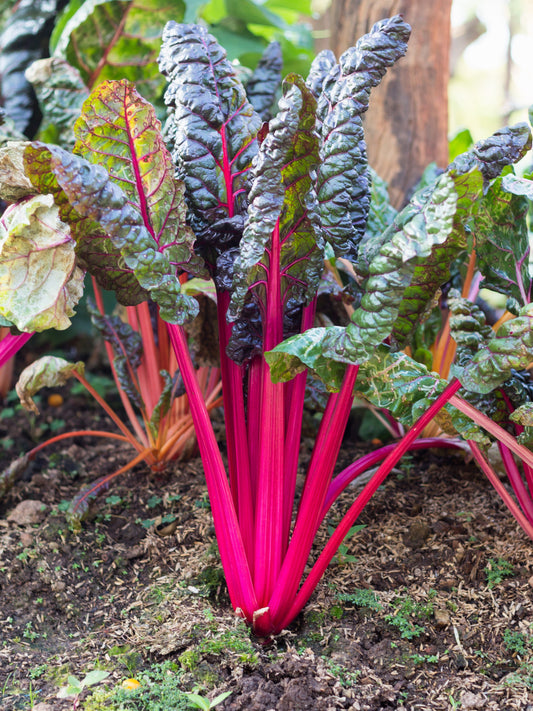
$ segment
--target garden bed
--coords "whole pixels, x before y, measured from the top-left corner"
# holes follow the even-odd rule
[[[73,700],[58,700],[55,695],[71,673],[80,679],[96,666],[111,673],[102,684],[82,693],[80,709],[112,709],[121,694],[125,709],[189,708],[178,690],[198,692],[211,698],[226,690],[233,693],[216,708],[238,711],[356,709],[371,711],[395,709],[533,709],[533,562],[530,543],[482,475],[459,454],[422,453],[403,461],[365,509],[358,523],[367,524],[343,545],[304,612],[289,629],[268,645],[253,639],[231,612],[218,556],[200,460],[177,464],[164,475],[150,476],[143,466],[113,482],[78,532],[69,529],[63,509],[81,486],[125,463],[130,453],[114,444],[79,439],[66,443],[36,460],[31,479],[18,483],[0,504],[0,695],[1,709],[28,709],[40,702],[42,709],[71,709]],[[41,417],[33,424],[21,410],[0,420],[2,439],[13,444],[2,453],[3,466],[20,450],[28,450],[37,425],[65,431],[86,422],[91,407],[85,398],[66,397],[62,407],[48,407],[44,393]],[[362,452],[360,447],[345,442],[338,466],[342,468]],[[23,523],[17,504],[35,500],[35,523]],[[333,525],[354,494],[346,491],[328,517]],[[142,682],[137,690],[116,692],[126,677]]]

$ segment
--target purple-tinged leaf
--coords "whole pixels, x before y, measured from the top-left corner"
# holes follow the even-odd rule
[[[171,109],[169,135],[173,148],[172,156],[177,169],[177,176],[185,182],[191,223],[197,232],[220,219],[244,213],[244,199],[249,183],[248,172],[257,149],[255,138],[262,121],[246,97],[245,89],[237,78],[233,67],[226,57],[226,52],[204,28],[198,25],[181,25],[171,21],[165,27],[159,63],[161,72],[167,77],[169,83],[165,95],[165,102]]]
[[[357,253],[357,246],[364,234],[370,201],[370,190],[362,118],[362,114],[368,109],[370,90],[379,84],[388,67],[392,66],[406,51],[411,28],[398,16],[377,23],[368,34],[359,39],[356,46],[347,50],[323,81],[318,104],[318,115],[322,139],[321,160],[318,171],[317,189],[321,215],[327,239],[333,247],[336,255],[355,260]],[[328,54],[324,59],[328,62],[330,58]]]
[[[324,81],[334,67],[336,66],[337,62],[335,55],[331,50],[322,50],[315,58],[312,63],[306,82],[307,85],[317,100],[320,98]]]
[[[474,167],[478,168],[482,173],[485,183],[499,176],[504,167],[517,162],[526,155],[532,144],[530,127],[525,123],[519,123],[514,126],[502,128],[488,138],[477,143],[472,150],[458,156],[449,167],[460,173],[467,173]]]
[[[235,318],[245,301],[248,290],[252,290],[264,314],[267,310],[267,302],[270,297],[271,280],[276,274],[278,297],[285,307],[290,298],[308,303],[315,295],[323,268],[323,250],[320,227],[316,210],[316,196],[313,184],[313,174],[318,161],[318,137],[314,129],[316,101],[299,76],[290,74],[283,83],[283,96],[279,103],[280,113],[270,122],[269,131],[261,146],[253,167],[254,180],[249,195],[249,216],[240,245],[240,254],[236,261],[231,312]]]
[[[246,92],[248,99],[263,121],[268,121],[271,117],[271,111],[282,79],[281,72],[283,64],[280,42],[271,42],[265,50],[255,70],[246,85]]]
[[[79,264],[97,279],[98,284],[104,289],[114,291],[119,302],[125,305],[136,305],[149,298],[149,292],[141,287],[132,270],[127,267],[119,249],[115,247],[100,225],[92,219],[80,215],[74,208],[60,185],[54,172],[51,167],[51,153],[47,144],[37,143],[26,144],[24,152],[25,173],[39,193],[52,194],[60,212],[61,219],[70,226],[73,238],[76,243],[76,252]]]
[[[515,195],[524,196],[533,201],[533,180],[522,178],[512,174],[508,174],[502,177],[502,188],[506,191]]]
[[[143,288],[150,292],[151,297],[160,307],[161,317],[170,323],[183,323],[197,315],[198,307],[195,299],[182,293],[177,272],[180,266],[171,262],[166,251],[161,251],[146,227],[142,215],[129,204],[127,197],[118,185],[111,181],[105,169],[100,165],[93,165],[82,158],[71,154],[56,146],[44,146],[50,154],[50,169],[76,213],[100,224],[104,234],[108,235],[116,249],[120,250],[126,266],[133,272]]]
[[[206,275],[202,262],[191,250],[195,236],[185,222],[184,185],[174,178],[174,167],[161,133],[161,125],[152,106],[140,96],[133,85],[127,81],[101,83],[91,94],[84,104],[82,114],[75,124],[76,144],[75,151],[88,161],[105,167],[112,181],[122,189],[130,205],[141,215],[145,227],[152,236],[158,250],[167,256],[171,264],[195,275]]]

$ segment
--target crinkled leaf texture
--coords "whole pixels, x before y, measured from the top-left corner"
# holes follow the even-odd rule
[[[523,370],[533,361],[533,304],[526,304],[519,312],[517,317],[502,324],[495,335],[479,349],[475,357],[461,369],[455,371],[463,386],[468,390],[479,393],[488,393],[504,383],[511,376],[512,370]]]
[[[24,152],[28,144],[27,141],[12,140],[14,141],[8,141],[0,147],[0,198],[9,203],[16,202],[23,198],[31,195],[35,195],[36,191],[29,177],[26,175],[24,163]]]
[[[52,194],[59,208],[61,219],[71,227],[72,236],[76,243],[76,251],[79,265],[96,278],[99,285],[104,289],[114,291],[119,302],[125,305],[135,305],[149,298],[149,292],[142,288],[132,271],[125,263],[119,249],[115,247],[100,225],[92,219],[80,215],[72,206],[67,196],[58,182],[55,174],[51,167],[51,152],[46,144],[36,142],[25,145],[23,158],[25,174],[31,181],[34,187],[33,192]]]
[[[171,323],[183,323],[195,316],[198,309],[196,299],[182,293],[177,273],[180,265],[171,262],[168,252],[160,248],[147,228],[142,215],[130,203],[126,195],[119,186],[112,182],[103,166],[95,165],[56,146],[34,144],[34,148],[44,150],[49,156],[49,169],[75,212],[79,215],[99,224],[104,234],[108,236],[116,250],[120,251],[126,267],[134,274],[140,284],[160,307],[161,317]]]
[[[258,64],[246,86],[246,93],[250,102],[263,121],[268,121],[271,116],[271,110],[273,105],[282,80],[281,72],[283,64],[280,42],[271,42],[265,50]]]
[[[240,253],[236,261],[231,312],[235,318],[238,314],[250,288],[265,314],[269,288],[278,288],[284,305],[292,298],[307,303],[315,296],[323,268],[324,253],[313,182],[314,172],[319,156],[318,136],[315,130],[315,115],[316,101],[300,76],[292,74],[285,79],[278,114],[269,124],[269,131],[261,145],[259,153],[253,164],[253,181],[249,196],[248,218],[240,245]],[[278,286],[270,286],[274,275]]]
[[[74,145],[74,140],[73,126],[80,113],[82,105],[89,93],[78,70],[70,65],[64,60],[56,57],[37,60],[26,71],[26,77],[32,84],[37,96],[42,114],[42,118],[38,135],[41,140],[59,145],[67,149],[72,149]]]
[[[131,82],[125,80],[104,82],[95,89],[84,104],[82,114],[75,124],[76,141],[75,152],[92,163],[104,166],[113,182],[121,188],[128,199],[129,204],[137,210],[157,246],[158,250],[165,253],[172,264],[192,274],[207,276],[202,260],[194,255],[192,247],[195,237],[185,221],[184,185],[174,177],[174,168],[171,157],[162,137],[160,123],[151,104],[141,97]]]
[[[527,217],[529,202],[527,198],[504,190],[501,177],[491,184],[486,195],[480,204],[472,229],[475,239],[476,264],[483,275],[483,287],[496,291],[514,299],[523,306],[531,301],[531,283],[529,273],[530,248],[527,223]]]
[[[509,174],[502,177],[502,186],[504,190],[515,195],[521,195],[533,200],[533,181],[526,178],[521,178],[512,174]]]
[[[164,101],[171,109],[169,137],[173,147],[172,155],[177,171],[177,176],[185,182],[187,200],[191,212],[189,219],[196,232],[223,218],[244,213],[244,197],[248,190],[248,173],[253,158],[257,152],[256,135],[262,121],[246,97],[246,93],[226,55],[225,51],[203,27],[169,22],[165,27],[159,63],[161,72],[169,79]]]
[[[446,382],[402,352],[393,352],[384,344],[374,349],[373,355],[360,366],[354,392],[377,407],[389,410],[396,420],[410,428],[446,387]],[[307,368],[325,384],[328,390],[335,392],[341,388],[346,365],[353,362],[347,353],[342,362],[334,361],[324,354],[324,344],[329,340],[338,340],[342,327],[333,327],[324,329],[310,329],[300,336],[289,339],[265,354],[274,381],[287,381]],[[485,445],[489,441],[482,431],[453,407],[447,405],[440,417],[443,424],[450,433],[458,432],[466,439],[473,439]]]
[[[321,216],[327,239],[334,248],[336,255],[356,261],[358,243],[364,235],[370,202],[370,188],[362,119],[362,114],[368,109],[370,90],[379,84],[388,67],[392,66],[406,51],[410,28],[399,15],[375,24],[371,31],[358,40],[356,46],[347,50],[324,78],[319,90],[318,85],[324,69],[331,61],[330,54],[320,55],[320,60],[313,65],[309,81],[313,91],[319,94],[317,116],[322,138],[321,161],[318,169],[317,188]]]
[[[54,56],[63,58],[80,71],[84,83],[91,89],[104,80],[125,79],[135,82],[143,96],[155,103],[159,102],[165,81],[158,72],[157,63],[162,27],[169,20],[183,17],[183,3],[179,0],[86,0],[63,26],[59,37],[54,38]]]
[[[0,220],[0,313],[22,331],[41,331],[51,328],[65,330],[70,324],[70,317],[74,315],[74,309],[83,292],[84,272],[76,266],[75,243],[71,236],[69,227],[60,220],[59,213],[51,195],[38,195],[10,206]]]
[[[16,385],[16,391],[22,405],[25,409],[40,414],[32,398],[38,391],[44,387],[58,387],[64,385],[76,373],[84,375],[84,362],[70,363],[64,359],[52,356],[46,356],[39,359],[24,369],[20,375]]]

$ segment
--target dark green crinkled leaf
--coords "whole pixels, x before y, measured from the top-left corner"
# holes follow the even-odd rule
[[[334,248],[336,255],[355,260],[359,241],[364,236],[370,201],[370,191],[362,119],[362,115],[367,109],[371,89],[379,84],[387,69],[405,53],[411,28],[398,15],[378,23],[352,47],[343,54],[338,65],[334,66],[322,84],[322,92],[318,101],[318,116],[322,139],[321,162],[318,170],[317,189],[321,215],[327,238]],[[316,84],[313,77],[311,83]]]
[[[356,310],[339,343],[329,343],[331,357],[336,358],[346,350],[352,362],[362,362],[371,356],[374,348],[389,336],[398,322],[400,308],[406,290],[410,285],[417,266],[432,255],[437,247],[446,245],[452,230],[457,204],[457,194],[454,181],[449,175],[443,173],[433,191],[422,191],[397,217],[389,229],[378,253],[371,259],[360,307]]]
[[[60,58],[47,58],[35,62],[26,70],[26,78],[31,82],[39,100],[39,105],[43,116],[39,131],[39,139],[47,142],[54,143],[68,149],[72,149],[75,141],[73,130],[74,123],[80,114],[82,105],[88,94],[88,90],[83,82],[79,71]]]
[[[246,86],[246,92],[250,102],[263,121],[268,121],[271,116],[271,110],[281,83],[281,72],[283,64],[281,52],[281,47],[279,42],[271,42],[265,50],[256,68]]]
[[[515,299],[522,305],[529,303],[531,294],[531,282],[529,274],[529,261],[530,249],[526,219],[530,202],[524,197],[518,196],[506,191],[502,187],[502,180],[498,179],[490,186],[486,195],[480,204],[472,229],[475,239],[476,263],[484,278],[482,287],[490,289]]]
[[[323,355],[323,348],[324,342],[329,336],[335,339],[340,338],[345,328],[333,326],[328,328],[316,328],[308,329],[304,333],[291,337],[271,350],[265,353],[265,358],[269,366],[273,382],[285,382],[290,380],[307,368],[313,371],[322,381],[330,391],[338,391],[341,387],[346,367],[346,362],[340,362]]]
[[[153,103],[160,101],[165,81],[158,72],[157,61],[163,25],[170,20],[180,20],[183,16],[184,6],[182,0],[86,0],[66,22],[59,37],[55,37],[55,48],[54,55],[65,59],[73,66],[78,68],[86,85],[91,89],[104,80],[117,79],[127,79],[136,83],[138,89],[145,98]]]
[[[503,168],[508,165],[517,162],[526,155],[527,151],[531,148],[531,132],[527,123],[519,123],[514,126],[502,128],[487,139],[478,142],[472,150],[457,157],[448,169],[454,169],[459,173],[469,172],[473,167],[477,167],[482,173],[485,183],[499,176]]]
[[[465,226],[477,207],[477,200],[481,194],[483,185],[481,173],[473,167],[469,172],[460,175],[453,169],[446,172],[453,181],[457,196],[457,206],[453,219],[453,228],[444,242],[435,244],[428,256],[416,261],[414,270],[410,284],[405,290],[392,331],[392,341],[399,349],[410,343],[417,325],[425,318],[434,305],[435,297],[441,285],[450,279],[450,268],[454,260],[467,245]],[[417,203],[417,195],[411,203]],[[426,191],[421,192],[422,197]]]
[[[142,287],[150,292],[151,297],[160,307],[160,316],[170,323],[183,323],[196,315],[198,309],[196,300],[181,293],[177,270],[178,265],[171,263],[166,252],[159,251],[157,244],[145,226],[142,216],[130,205],[124,192],[111,181],[105,169],[100,165],[94,165],[55,146],[44,146],[51,153],[50,168],[75,211],[80,215],[99,223],[102,228],[122,255],[126,266],[134,273]]]
[[[306,82],[308,87],[318,100],[322,92],[322,88],[324,81],[332,69],[336,66],[337,62],[334,53],[330,50],[322,50],[315,58],[312,63]]]
[[[486,317],[482,310],[467,299],[461,297],[458,290],[452,289],[448,296],[448,306],[450,314],[449,322],[451,335],[457,345],[456,354],[454,364],[454,370],[468,364],[479,351],[493,335],[493,330],[486,322]],[[474,393],[461,388],[460,395],[495,422],[505,425],[508,420],[508,408],[500,392],[480,393]],[[512,377],[503,384],[506,391],[511,387],[517,391]]]
[[[119,302],[125,305],[136,305],[149,298],[149,292],[142,288],[132,271],[126,264],[120,251],[97,222],[81,215],[74,209],[51,168],[51,153],[47,145],[39,143],[28,144],[24,152],[24,162],[27,175],[39,193],[52,194],[59,208],[61,220],[71,226],[72,236],[76,242],[76,252],[80,267],[94,275],[99,285],[104,289],[114,291]]]
[[[119,385],[131,401],[137,408],[141,409],[143,403],[136,384],[133,380],[129,366],[134,373],[141,364],[143,353],[143,344],[141,336],[129,324],[124,322],[117,316],[102,314],[97,310],[92,302],[88,299],[87,306],[93,324],[106,341],[112,346],[114,354],[113,364],[115,368]]]
[[[170,21],[165,27],[159,63],[161,71],[169,83],[165,93],[165,102],[171,109],[169,137],[173,147],[172,155],[177,171],[177,176],[186,184],[186,197],[191,213],[188,218],[197,232],[220,219],[244,212],[244,194],[248,191],[250,163],[257,152],[256,135],[262,121],[246,97],[245,89],[237,78],[233,67],[226,57],[226,52],[203,27],[196,25],[181,25]]]
[[[386,182],[381,178],[377,174],[370,166],[368,171],[371,184],[370,205],[366,227],[365,239],[382,236],[393,221],[398,211],[393,207],[390,201]]]
[[[318,137],[314,129],[316,101],[299,75],[289,75],[283,83],[283,95],[279,103],[279,113],[270,123],[268,133],[262,144],[253,168],[253,181],[249,196],[249,216],[240,245],[240,254],[236,261],[231,311],[236,318],[249,289],[253,289],[256,298],[266,307],[266,284],[275,272],[284,305],[292,298],[308,304],[316,292],[323,268],[323,250],[317,213],[313,177],[318,158]]]
[[[462,369],[457,369],[456,374],[465,389],[480,393],[487,393],[501,385],[511,376],[513,370],[523,370],[533,361],[533,304],[528,304],[520,310],[518,317],[506,322],[499,328],[497,333],[480,348],[473,360]]]

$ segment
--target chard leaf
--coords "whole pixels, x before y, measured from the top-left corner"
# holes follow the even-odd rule
[[[195,238],[193,232],[185,223],[184,185],[174,178],[174,169],[170,155],[161,134],[161,125],[152,106],[139,95],[132,83],[125,80],[104,82],[98,86],[84,104],[82,113],[75,126],[76,142],[76,152],[91,162],[105,166],[112,181],[122,189],[130,204],[142,217],[144,225],[157,245],[157,249],[168,257],[171,264],[196,275],[207,275],[199,258],[194,255],[192,247]]]
[[[141,336],[129,324],[124,322],[117,316],[110,316],[106,314],[101,314],[90,300],[87,300],[87,307],[93,324],[103,337],[112,347],[114,354],[113,364],[115,368],[119,385],[134,405],[141,410],[143,406],[143,402],[131,373],[135,373],[137,368],[141,365],[143,354],[143,342]]]
[[[528,402],[518,408],[511,413],[510,418],[512,421],[525,427],[533,427],[533,402]]]
[[[256,68],[246,86],[246,93],[250,102],[263,121],[268,121],[271,116],[271,110],[275,100],[276,94],[281,84],[281,72],[283,64],[280,42],[271,42],[265,50]]]
[[[181,25],[170,21],[165,27],[159,63],[161,71],[169,82],[165,95],[165,102],[171,109],[169,128],[169,138],[174,147],[172,154],[178,177],[184,181],[192,226],[197,232],[220,219],[244,213],[243,197],[248,189],[250,163],[257,152],[256,135],[262,121],[247,98],[244,88],[237,78],[233,67],[226,57],[226,52],[203,27],[196,25]]]
[[[84,362],[71,363],[61,358],[50,356],[45,356],[32,363],[24,369],[20,375],[16,385],[16,391],[22,405],[25,409],[33,412],[39,415],[39,411],[32,398],[38,391],[44,387],[58,387],[64,385],[76,373],[84,375]]]
[[[482,286],[513,298],[523,305],[529,303],[531,294],[531,286],[528,268],[530,249],[527,225],[527,217],[529,202],[525,197],[515,195],[503,189],[501,178],[491,184],[486,195],[480,204],[472,229],[475,240],[474,245],[478,267],[484,278]]]
[[[54,143],[68,149],[72,149],[74,145],[74,139],[73,126],[80,113],[82,105],[88,94],[87,89],[78,70],[70,65],[64,60],[55,57],[35,61],[26,71],[26,77],[31,83],[36,93],[43,116],[41,122],[39,132],[39,138],[46,142]]]
[[[531,132],[527,123],[519,123],[514,126],[502,128],[496,132],[490,137],[477,143],[471,151],[460,155],[451,163],[449,169],[455,170],[459,173],[468,173],[474,166],[480,170],[486,185],[491,180],[499,176],[504,167],[517,162],[526,155],[527,151],[531,148]]]
[[[512,174],[508,174],[502,177],[502,188],[508,192],[518,196],[524,196],[533,201],[533,180],[522,178]]]
[[[513,370],[524,370],[533,360],[533,304],[528,304],[521,308],[517,317],[502,324],[496,333],[478,351],[475,357],[462,369],[457,369],[456,373],[464,388],[479,393],[488,393],[503,384],[511,375]]]
[[[14,122],[20,132],[29,136],[33,135],[39,123],[39,118],[34,94],[32,88],[24,76],[24,71],[33,61],[41,58],[46,50],[47,42],[55,15],[57,11],[58,1],[36,2],[32,0],[22,0],[16,2],[0,37],[0,64],[1,92],[0,103]]]
[[[0,147],[0,198],[10,203],[35,194],[35,190],[30,179],[26,174],[24,166],[24,151],[28,144],[28,141],[20,141],[9,141]]]
[[[367,110],[371,88],[379,84],[388,67],[392,66],[406,51],[410,28],[399,15],[375,24],[370,33],[359,39],[356,46],[347,50],[323,82],[317,112],[321,128],[322,143],[321,156],[317,179],[317,190],[322,221],[327,239],[334,248],[336,255],[356,261],[358,243],[364,236],[370,201],[370,193],[362,115]]]
[[[150,292],[150,297],[161,307],[160,316],[168,322],[182,324],[196,315],[198,308],[194,298],[181,293],[177,270],[179,266],[171,262],[166,251],[161,251],[146,227],[143,217],[130,203],[121,188],[110,180],[108,173],[101,165],[93,165],[82,158],[68,153],[59,147],[49,145],[44,147],[50,154],[50,169],[76,213],[100,224],[104,234],[108,235],[116,249],[120,250],[126,267],[133,272],[143,288]]]
[[[250,288],[255,295],[264,313],[273,272],[278,280],[277,285],[284,306],[291,299],[309,302],[315,295],[323,268],[323,255],[313,182],[313,172],[318,161],[318,137],[314,129],[316,101],[300,76],[292,74],[285,79],[278,114],[269,124],[269,131],[261,146],[253,167],[254,180],[249,195],[248,218],[240,245],[240,253],[236,261],[232,301],[230,312],[236,318]]]
[[[134,274],[126,265],[119,249],[114,246],[111,240],[99,224],[90,218],[80,215],[74,208],[59,183],[51,165],[52,155],[46,144],[36,142],[25,146],[24,159],[25,173],[39,192],[53,195],[56,204],[59,208],[61,219],[71,227],[72,236],[76,243],[76,251],[80,267],[92,274],[103,289],[114,291],[119,302],[125,305],[135,305],[149,298],[149,292],[142,288]]]
[[[7,115],[4,108],[0,107],[0,146],[1,146],[10,141],[23,141],[27,138],[19,131],[18,131],[12,118]]]
[[[164,84],[163,78],[159,75],[156,62],[159,49],[162,28],[169,19],[180,19],[183,15],[183,3],[178,0],[94,0],[86,0],[68,20],[56,40],[54,55],[61,58],[78,68],[85,84],[91,89],[104,80],[117,79],[126,79],[135,83],[144,97],[153,102],[159,101]]]
[[[70,317],[74,315],[74,308],[82,295],[84,274],[76,265],[75,246],[68,226],[59,219],[59,211],[50,195],[39,195],[30,199],[26,199],[9,207],[0,220],[0,313],[22,331],[41,331],[51,328],[64,330],[71,324]]]
[[[326,78],[337,64],[336,58],[334,54],[331,50],[323,50],[313,60],[306,82],[307,85],[317,100],[318,100],[322,92],[322,87]]]
[[[371,357],[374,348],[390,335],[397,324],[406,290],[411,284],[416,267],[430,256],[437,247],[445,245],[452,231],[454,217],[457,206],[457,193],[454,180],[448,174],[443,174],[432,191],[424,191],[399,214],[388,231],[379,252],[370,261],[369,272],[360,306],[352,316],[352,320],[337,343],[332,339],[328,341],[328,351],[332,358],[339,358],[345,362],[361,362]]]
[[[166,370],[161,370],[160,374],[164,382],[163,388],[160,396],[153,410],[152,414],[148,423],[148,427],[154,440],[156,440],[159,431],[161,420],[168,414],[174,398],[176,385],[181,376],[177,371],[173,379]]]
[[[368,170],[371,185],[370,204],[366,228],[365,239],[381,237],[391,225],[397,213],[397,211],[390,202],[387,183],[381,178],[377,174],[370,166]]]
[[[429,255],[416,261],[410,284],[405,289],[391,335],[393,343],[400,349],[410,343],[417,325],[425,318],[434,305],[435,297],[439,289],[450,277],[450,268],[452,263],[467,245],[465,226],[477,207],[477,201],[482,192],[483,182],[481,174],[475,167],[468,172],[460,175],[452,169],[446,173],[453,181],[457,197],[457,205],[453,220],[453,228],[445,240],[434,244]]]
[[[323,347],[326,339],[336,340],[341,337],[345,329],[341,327],[334,326],[326,328],[311,328],[300,334],[287,339],[269,351],[265,352],[265,358],[268,364],[273,382],[287,382],[308,368],[323,382],[330,391],[335,392],[340,389],[346,369],[346,364],[323,355]]]

